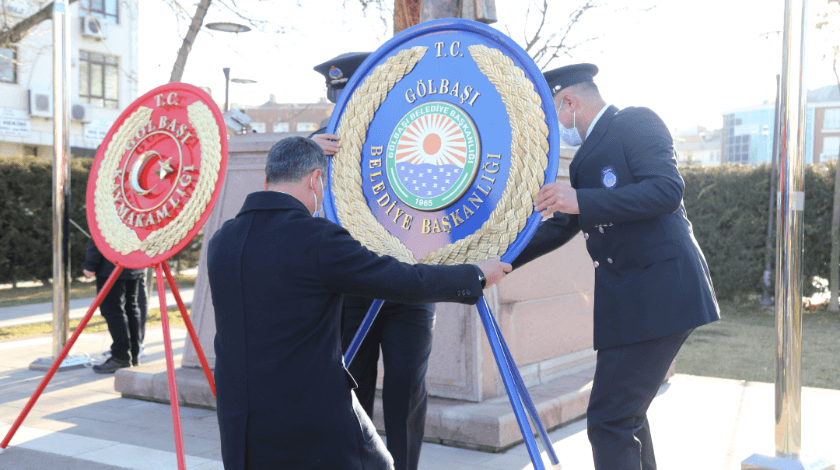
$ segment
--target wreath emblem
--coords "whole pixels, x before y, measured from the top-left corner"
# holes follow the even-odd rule
[[[487,77],[501,97],[507,112],[512,133],[510,148],[510,170],[506,186],[490,216],[474,233],[431,252],[418,259],[402,241],[380,225],[368,206],[363,192],[361,171],[362,151],[371,121],[390,90],[424,57],[429,48],[422,46],[403,49],[375,68],[354,91],[343,112],[338,130],[342,145],[332,162],[331,190],[335,197],[335,209],[340,221],[356,239],[377,253],[394,257],[405,262],[437,265],[469,263],[503,254],[525,226],[533,211],[533,204],[544,181],[549,151],[548,130],[540,96],[525,72],[499,50],[483,45],[470,45],[468,49],[479,70]],[[429,150],[434,150],[439,143],[432,138]],[[401,197],[412,198],[413,186]],[[425,140],[416,145],[427,145]]]

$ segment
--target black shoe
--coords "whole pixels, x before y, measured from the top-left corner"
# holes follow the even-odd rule
[[[97,373],[113,373],[122,368],[127,368],[131,366],[130,361],[125,361],[117,359],[113,357],[109,357],[104,363],[93,366],[93,370]]]

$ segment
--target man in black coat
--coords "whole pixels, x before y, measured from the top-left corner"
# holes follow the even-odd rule
[[[599,69],[590,64],[576,64],[544,73],[554,95],[562,139],[571,146],[581,145],[570,164],[570,185],[558,181],[542,187],[534,208],[548,218],[513,264],[515,268],[563,245],[582,231],[595,269],[594,322],[594,349],[598,350],[595,376],[587,413],[588,429],[596,470],[654,470],[656,466],[646,412],[682,344],[694,328],[719,319],[719,311],[705,258],[696,241],[682,202],[684,183],[677,169],[672,139],[663,121],[647,108],[627,108],[620,111],[604,102],[592,78]]]
[[[99,373],[112,373],[121,368],[139,365],[139,358],[143,340],[145,300],[141,303],[141,295],[145,296],[143,284],[144,269],[123,269],[115,282],[100,304],[100,312],[105,319],[113,342],[110,349],[110,356],[104,363],[95,365],[93,371]],[[91,238],[87,248],[83,272],[86,277],[96,276],[97,292],[104,286],[116,266],[103,256]]]
[[[435,303],[415,304],[385,302],[348,368],[358,384],[356,391],[358,399],[368,416],[373,420],[380,348],[382,353],[384,370],[382,400],[387,447],[393,458],[396,470],[417,470],[424,436],[428,397],[425,379],[432,347],[435,307]],[[344,53],[313,68],[325,77],[328,100],[336,102],[347,82],[370,53]],[[371,306],[372,299],[348,295],[345,301],[342,341],[342,351],[346,352]],[[329,155],[335,154],[340,147],[338,135],[326,134],[324,127],[309,136]]]
[[[312,140],[292,136],[277,143],[269,153],[266,168],[266,191],[249,194],[238,216],[226,222],[212,238],[208,250],[208,271],[217,329],[215,341],[217,405],[224,465],[227,470],[242,469],[392,469],[393,461],[352,391],[356,383],[343,364],[339,327],[343,298],[346,293],[402,302],[457,302],[475,304],[481,295],[484,280],[488,286],[499,281],[510,266],[493,259],[473,265],[443,266],[408,265],[386,256],[377,256],[353,239],[345,229],[323,218],[313,216],[323,200],[322,176],[327,167],[327,157]]]

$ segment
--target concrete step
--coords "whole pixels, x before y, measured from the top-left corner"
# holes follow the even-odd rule
[[[499,452],[523,442],[515,416],[506,394],[480,403],[434,397],[430,397],[426,420],[425,441],[489,452]],[[549,430],[574,421],[585,415],[590,393],[594,367],[572,374],[559,377],[549,382],[532,387],[529,391],[545,427]],[[169,403],[168,380],[165,365],[156,364],[119,370],[115,375],[115,390],[126,397]],[[215,401],[202,369],[177,368],[176,377],[180,404],[215,408]],[[381,394],[377,393],[374,412],[374,423],[379,431],[384,434]]]

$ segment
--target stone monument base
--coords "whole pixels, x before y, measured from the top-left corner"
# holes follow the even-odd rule
[[[506,394],[478,403],[470,401],[430,397],[426,420],[425,441],[489,452],[499,452],[523,442],[514,413]],[[545,427],[549,430],[574,421],[585,416],[594,374],[593,367],[528,388]],[[165,365],[150,365],[118,370],[115,375],[115,389],[125,397],[165,403],[169,403],[168,381]],[[176,373],[179,401],[182,405],[215,408],[215,400],[202,370],[191,368],[177,368]],[[382,416],[381,392],[377,392],[373,423],[384,435],[384,424]],[[671,377],[674,373],[673,362],[667,376]]]

